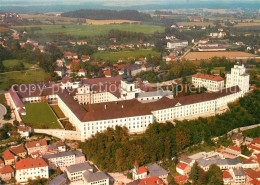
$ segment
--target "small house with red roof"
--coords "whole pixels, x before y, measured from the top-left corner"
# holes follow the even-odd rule
[[[18,157],[13,154],[9,149],[6,149],[2,154],[2,158],[4,159],[5,165],[14,165],[15,163],[18,159]]]
[[[150,178],[145,178],[141,180],[140,179],[139,185],[164,185],[163,181],[158,177],[148,177]]]
[[[176,60],[176,56],[172,55],[170,55],[166,57],[166,62],[172,61]]]
[[[85,69],[79,69],[78,74],[79,77],[85,77],[86,75],[87,74]]]
[[[223,180],[224,184],[232,184],[230,183],[234,180],[233,179],[230,173],[228,173],[230,172],[226,170],[224,171],[223,172]]]
[[[8,181],[12,179],[14,176],[14,170],[10,165],[6,165],[6,166],[0,168],[0,179],[4,181]]]
[[[88,55],[82,55],[81,58],[82,62],[90,61],[90,56]]]
[[[241,148],[237,146],[230,146],[230,147],[225,149],[223,152],[224,159],[225,158],[237,158],[241,153]]]
[[[193,85],[197,88],[200,87],[204,87],[209,91],[215,92],[219,91],[224,88],[224,79],[222,77],[218,76],[211,75],[199,73],[198,73],[192,76],[192,81]]]
[[[107,76],[107,78],[112,76],[111,70],[105,70],[103,73],[106,78]]]
[[[31,127],[27,126],[23,125],[25,126],[19,126],[17,127],[18,131],[18,133],[19,133],[21,137],[29,137],[31,132],[32,132],[32,131]]]
[[[114,45],[110,45],[109,48],[112,50],[116,50],[118,48]]]
[[[249,149],[255,151],[252,153],[256,154],[260,154],[260,138],[254,138],[251,144],[247,145]]]
[[[43,178],[48,179],[49,177],[49,168],[47,163],[41,158],[34,158],[36,159],[30,158],[25,158],[27,159],[20,160],[20,161],[16,163],[16,171],[15,178],[18,183],[20,183],[27,182],[30,178],[31,180],[35,180],[38,178]]]
[[[72,59],[78,59],[78,57],[77,53],[72,53]]]
[[[134,165],[134,169],[132,171],[132,176],[133,180],[143,179],[147,177],[148,173],[148,172],[147,168],[143,166],[139,167],[137,160]]]
[[[192,168],[188,165],[184,163],[181,162],[176,165],[176,170],[179,174],[184,175],[188,175],[186,174],[190,173],[191,169]]]
[[[70,51],[64,51],[63,53],[63,57],[67,59],[72,59],[72,52]]]
[[[48,147],[47,142],[45,139],[41,139],[43,140],[35,141],[27,142],[25,145],[27,149],[28,153],[28,155],[30,155],[36,152],[38,152],[42,155],[43,155],[48,151]]]
[[[188,176],[187,175],[184,175],[180,176],[174,177],[175,182],[181,185],[186,183],[188,180]]]
[[[123,43],[122,43],[118,46],[122,49],[126,48],[125,47],[125,44]]]
[[[27,154],[27,150],[21,145],[17,146],[11,147],[9,149],[13,154],[17,156],[21,159],[22,158],[26,158]]]
[[[77,45],[86,45],[87,43],[87,41],[85,40],[79,40],[77,43]]]

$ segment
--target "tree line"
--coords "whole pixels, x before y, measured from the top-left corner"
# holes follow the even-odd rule
[[[105,10],[87,9],[81,9],[83,10],[79,10],[67,12],[61,14],[62,17],[68,17],[81,18],[99,20],[111,20],[116,19],[125,20],[144,21],[151,21],[152,19],[150,15],[148,14],[142,13],[135,10],[124,10],[120,11],[112,10]]]
[[[187,147],[205,142],[210,145],[215,145],[210,138],[223,135],[234,128],[257,124],[260,120],[260,91],[255,91],[248,96],[241,98],[236,104],[229,104],[229,110],[223,114],[207,118],[200,118],[196,120],[188,121],[176,121],[176,127],[171,123],[162,124],[156,123],[150,125],[144,134],[140,135],[130,135],[125,127],[122,128],[117,126],[115,129],[109,128],[105,132],[99,133],[79,145],[87,156],[88,160],[92,160],[96,164],[103,170],[111,172],[116,171],[122,171],[132,169],[135,160],[138,160],[141,165],[163,160],[167,160],[177,156]]]

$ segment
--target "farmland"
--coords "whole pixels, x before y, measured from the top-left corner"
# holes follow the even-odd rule
[[[239,23],[233,26],[236,27],[247,27],[256,26],[260,26],[260,22],[255,22],[251,23]]]
[[[213,22],[177,22],[177,25],[180,26],[210,26],[208,25],[213,26],[214,26]]]
[[[95,59],[105,60],[110,61],[114,61],[114,62],[118,60],[119,58],[123,58],[127,59],[128,57],[132,57],[132,56],[138,59],[138,58],[143,57],[147,57],[148,55],[155,56],[160,56],[160,53],[152,50],[141,49],[143,50],[126,51],[112,52],[106,51],[102,52],[98,52],[92,55],[94,56],[91,56]]]
[[[107,34],[110,30],[114,29],[117,30],[135,32],[141,32],[145,34],[151,34],[155,32],[164,32],[164,27],[152,25],[138,24],[112,24],[108,25],[40,25],[36,26],[34,25],[30,26],[26,26],[27,29],[30,34],[33,31],[28,28],[33,27],[37,27],[40,29],[35,31],[34,30],[34,34],[44,35],[51,34],[55,34],[62,33],[67,35],[80,36],[90,36],[88,37],[94,36]],[[22,29],[25,27],[23,26],[13,26],[13,28],[18,29]]]
[[[88,24],[95,25],[99,25],[114,24],[118,24],[127,23],[131,24],[135,23],[136,25],[136,23],[140,24],[142,22],[140,21],[124,20],[98,20],[86,19],[86,23]]]
[[[216,56],[217,57],[225,57],[231,59],[237,59],[248,58],[253,57],[251,58],[258,56],[249,53],[243,52],[235,51],[233,52],[191,52],[189,53],[184,57],[188,60],[197,60],[208,59],[212,58]]]
[[[3,32],[5,32],[9,30],[8,28],[0,26],[0,33]]]
[[[23,123],[24,122],[29,124],[34,128],[60,128],[60,126],[58,122],[56,117],[52,111],[50,107],[47,103],[33,103],[31,104],[27,104],[25,105],[27,112],[26,116],[22,116]]]
[[[0,90],[6,90],[10,88],[13,84],[32,83],[43,81],[48,74],[45,73],[44,70],[40,69],[35,69],[33,70],[21,71],[17,71],[2,73],[0,75]]]

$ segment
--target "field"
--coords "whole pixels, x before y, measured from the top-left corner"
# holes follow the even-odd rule
[[[10,67],[14,67],[14,66],[18,65],[19,62],[22,62],[24,65],[26,69],[28,69],[34,65],[21,61],[23,60],[4,60],[3,63],[4,66],[8,68]]]
[[[27,104],[25,105],[27,114],[26,116],[22,116],[23,123],[24,122],[29,124],[34,128],[60,128],[60,126],[55,115],[53,113],[51,109],[47,103],[34,103],[30,104]]]
[[[160,56],[160,53],[152,50],[147,50],[143,49],[141,50],[127,51],[111,52],[107,51],[94,53],[91,58],[104,60],[111,61],[118,61],[119,58],[123,58],[127,59],[128,57],[132,57],[132,56],[137,58],[137,59],[141,57],[146,57],[150,54],[152,56]]]
[[[88,24],[95,25],[99,25],[114,24],[118,24],[127,23],[131,24],[136,23],[140,24],[142,22],[140,21],[123,20],[98,20],[86,19],[86,23]]]
[[[38,27],[42,29],[40,30],[34,31],[35,34],[43,35],[50,34],[54,34],[61,33],[69,35],[78,36],[94,36],[103,34],[107,34],[110,30],[115,29],[123,31],[138,32],[142,32],[145,34],[151,34],[157,31],[162,33],[163,31],[164,33],[164,27],[152,25],[136,24],[112,24],[108,25],[40,25],[36,26],[34,25],[30,26],[26,26],[27,29],[30,34],[31,32],[30,27]],[[23,26],[14,26],[12,28],[18,29],[22,29],[25,27]]]
[[[9,72],[0,74],[0,90],[6,90],[10,88],[13,84],[31,83],[33,83],[43,81],[44,81],[44,79],[48,74],[45,73],[44,70],[40,69],[38,69],[34,70],[21,71],[13,72]]]
[[[3,32],[5,32],[9,30],[8,28],[0,26],[0,33]]]
[[[188,60],[194,60],[209,59],[216,56],[217,57],[225,57],[231,59],[237,59],[246,58],[255,57],[258,55],[254,55],[249,53],[243,52],[236,51],[232,52],[191,52],[189,53],[184,57]]]
[[[239,23],[233,26],[236,27],[247,27],[256,26],[260,26],[260,22],[256,22],[252,23]]]
[[[208,25],[213,26],[215,25],[211,22],[177,22],[176,24],[179,26],[210,26]]]

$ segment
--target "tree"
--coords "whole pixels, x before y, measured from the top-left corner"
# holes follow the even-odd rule
[[[242,145],[241,148],[241,152],[243,155],[250,156],[252,152],[250,152],[247,146],[248,145]]]
[[[0,61],[0,72],[4,72],[5,70],[5,66],[4,66],[2,61]]]
[[[211,185],[222,185],[223,183],[222,173],[221,169],[216,165],[214,164],[212,165],[211,165],[207,173],[208,177],[208,184]]]
[[[192,180],[193,184],[196,184],[199,178],[200,168],[198,165],[198,164],[197,160],[192,167],[191,170],[189,177],[190,180]]]
[[[168,184],[169,185],[177,185],[177,184],[174,179],[172,175],[170,173],[167,178]]]

